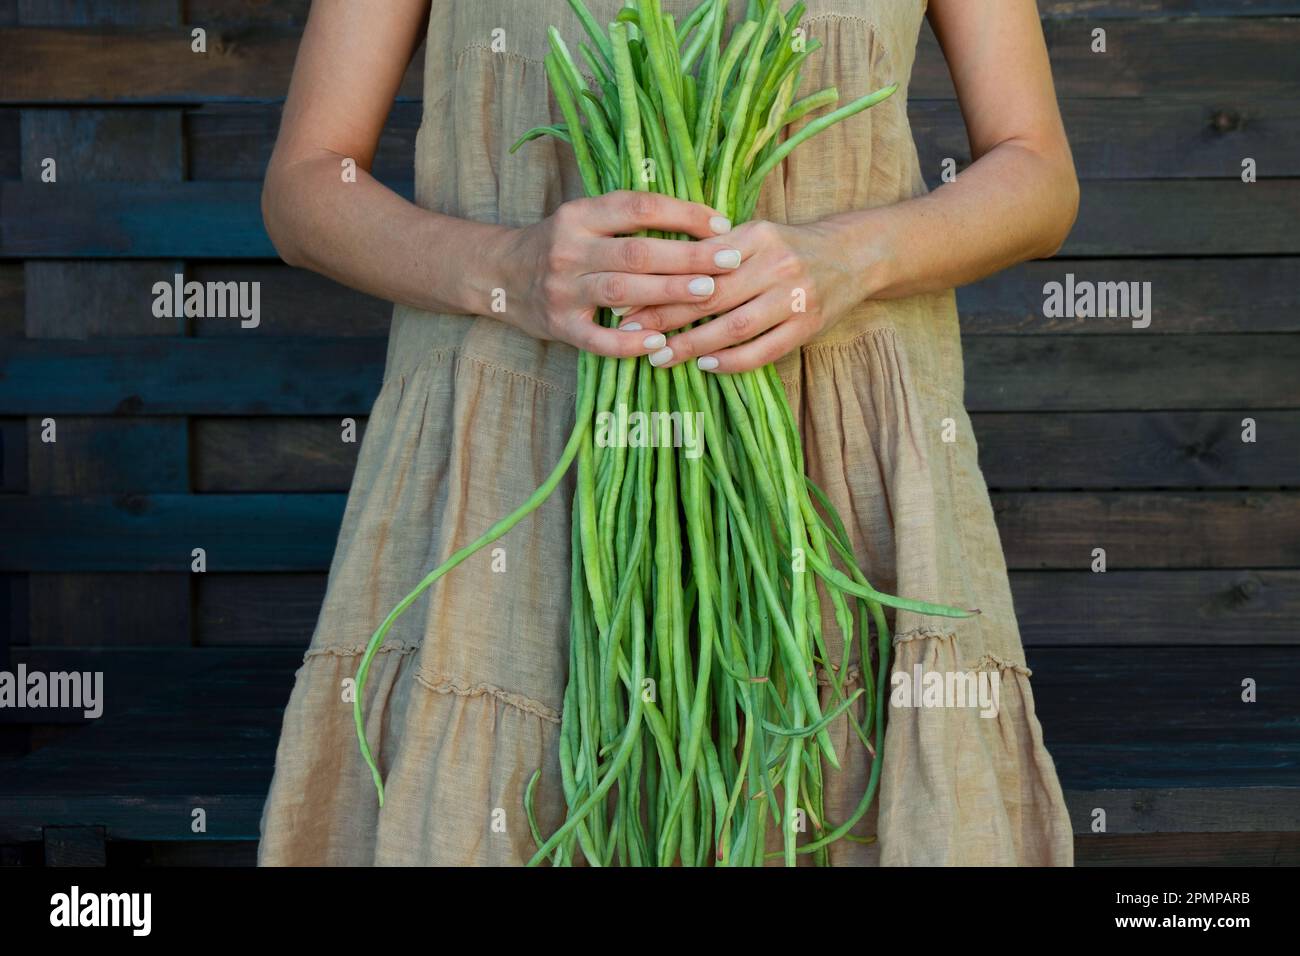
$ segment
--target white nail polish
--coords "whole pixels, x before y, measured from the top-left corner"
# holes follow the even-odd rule
[[[703,371],[713,371],[717,369],[720,363],[718,359],[712,356],[702,356],[697,361],[697,367]]]
[[[741,263],[741,255],[740,250],[728,249],[717,252],[714,257],[714,262],[719,268],[734,269],[738,267]]]
[[[688,288],[691,294],[698,296],[706,296],[710,295],[714,292],[715,286],[714,279],[710,276],[705,276],[694,279],[689,283]]]
[[[656,367],[664,365],[672,360],[673,356],[672,349],[665,347],[649,356],[649,361],[651,365]]]
[[[619,326],[619,330],[628,332],[641,331],[643,327],[639,322],[632,321]]]
[[[723,234],[732,230],[732,223],[728,218],[721,216],[715,216],[710,219],[710,228],[717,234]]]
[[[627,307],[616,307],[611,309],[613,314],[620,317],[630,312],[633,307],[629,306]]]
[[[663,348],[666,343],[666,337],[660,333],[655,333],[646,337],[643,342],[643,347],[648,350],[655,350]]]

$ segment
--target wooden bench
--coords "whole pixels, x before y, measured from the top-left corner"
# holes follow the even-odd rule
[[[1293,702],[1300,698],[1300,678],[1289,648],[1237,648],[1227,660],[1220,649],[1165,648],[1123,649],[1039,648],[1030,655],[1037,704],[1071,809],[1079,863],[1294,864],[1300,862],[1300,720]],[[150,844],[154,861],[253,863],[263,800],[269,783],[281,717],[301,655],[295,651],[193,649],[184,651],[74,652],[83,670],[96,655],[105,657],[106,687],[116,690],[102,717],[9,766],[0,781],[0,844],[42,843],[47,864],[95,864],[114,859],[115,847]],[[74,651],[34,652],[33,664],[72,666]],[[1247,676],[1257,681],[1258,703],[1242,703],[1240,681]],[[1106,811],[1106,833],[1090,831],[1097,808]],[[206,811],[206,833],[192,831],[196,808]]]

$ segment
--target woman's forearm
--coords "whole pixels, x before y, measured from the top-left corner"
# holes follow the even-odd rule
[[[353,182],[343,181],[341,155],[321,150],[316,156],[269,169],[262,200],[265,225],[278,252],[288,264],[317,271],[341,283],[376,296],[427,311],[462,314],[486,314],[491,308],[492,290],[502,284],[494,253],[509,227],[459,219],[420,208],[385,187],[360,167]]]
[[[1063,243],[1075,219],[1078,203],[1078,185],[1070,155],[1050,156],[1012,141],[994,147],[953,181],[924,196],[885,207],[839,215],[823,221],[839,235],[844,248],[857,260],[850,271],[860,279],[860,299],[887,299],[943,290],[967,284],[1023,261],[1053,255]]]

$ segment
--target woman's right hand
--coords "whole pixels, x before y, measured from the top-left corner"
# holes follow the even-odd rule
[[[492,266],[506,279],[498,284],[505,292],[503,319],[536,339],[562,341],[586,351],[610,357],[631,357],[656,352],[666,345],[663,334],[627,325],[622,329],[604,328],[594,320],[598,308],[613,308],[619,315],[638,306],[706,302],[714,293],[714,275],[732,271],[740,265],[740,251],[713,242],[706,246],[691,241],[638,237],[631,235],[643,230],[683,233],[702,240],[730,232],[731,223],[710,207],[655,193],[622,191],[566,202],[549,217],[534,225],[508,231],[494,248]]]

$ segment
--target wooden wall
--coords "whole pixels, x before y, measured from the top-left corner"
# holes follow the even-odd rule
[[[1296,742],[1296,621],[1300,606],[1300,189],[1300,0],[1041,0],[1041,11],[1083,185],[1079,224],[1058,258],[1026,265],[960,292],[970,409],[1003,538],[1043,719],[1081,834],[1097,789],[1121,794],[1110,837],[1079,836],[1081,861],[1295,861]],[[295,661],[313,627],[358,445],[340,441],[341,419],[363,420],[379,386],[390,307],[279,263],[261,227],[258,194],[308,0],[0,0],[0,200],[0,611],[9,661],[51,666],[92,656],[111,674],[189,674],[201,663],[267,677],[259,757],[265,764]],[[969,160],[965,136],[941,55],[927,30],[912,86],[911,115],[926,176],[937,183],[943,159]],[[1069,274],[1102,281],[1151,281],[1156,311],[1147,330],[1118,319],[1048,319],[1042,314],[1043,284]],[[246,331],[234,319],[155,319],[151,287],[179,271],[188,279],[261,281],[262,326]],[[420,110],[417,57],[391,114],[375,172],[393,185],[408,183]],[[0,740],[10,754],[67,744],[60,727],[0,714]],[[245,792],[245,821],[226,836],[245,840],[261,782]],[[1261,703],[1239,704],[1241,678],[1260,680]],[[189,573],[191,548],[207,549],[208,573]],[[190,52],[192,26],[208,29],[208,53]],[[57,159],[58,183],[39,181],[44,157]],[[57,419],[58,443],[41,442],[40,421]],[[1108,572],[1089,571],[1094,547],[1107,549]],[[1241,182],[1242,158],[1257,161],[1259,181]],[[1242,443],[1242,419],[1255,419],[1258,441]],[[1105,29],[1108,53],[1090,51],[1096,28]]]

